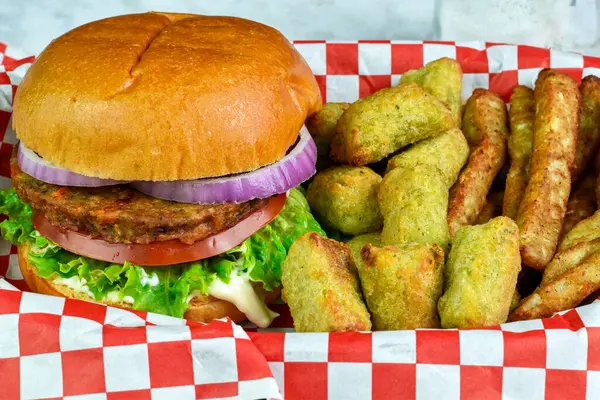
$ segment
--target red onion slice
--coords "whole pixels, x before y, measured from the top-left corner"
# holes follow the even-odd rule
[[[17,157],[18,163],[22,171],[43,182],[64,186],[95,187],[114,185],[128,182],[120,181],[115,180],[90,177],[73,172],[61,167],[55,166],[48,163],[34,152],[26,147],[20,141],[17,153]]]
[[[299,134],[299,141],[287,155],[275,163],[251,172],[216,178],[183,181],[161,182],[135,181],[130,184],[141,192],[153,197],[179,202],[201,204],[236,203],[245,202],[255,198],[266,198],[285,192],[307,180],[316,172],[316,159],[317,155],[316,146],[307,129],[303,126]]]

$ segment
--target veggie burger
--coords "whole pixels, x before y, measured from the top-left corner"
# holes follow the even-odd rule
[[[12,188],[0,192],[0,212],[8,217],[0,224],[3,236],[18,246],[19,264],[28,286],[37,292],[89,300],[200,321],[228,316],[237,321],[247,318],[260,327],[268,326],[276,315],[266,307],[279,296],[281,264],[295,238],[309,231],[323,232],[311,214],[300,185],[315,173],[316,147],[303,125],[305,118],[322,108],[319,87],[306,62],[285,38],[273,28],[244,19],[183,14],[149,13],[108,18],[76,28],[53,41],[29,68],[14,98],[13,126],[20,141],[11,160]]]

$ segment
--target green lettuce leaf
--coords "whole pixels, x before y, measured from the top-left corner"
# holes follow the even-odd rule
[[[5,215],[9,218],[0,223],[0,234],[6,239],[17,245],[23,243],[29,236],[34,229],[31,220],[32,212],[29,206],[20,200],[14,189],[7,189],[5,190],[0,190],[0,215]]]
[[[63,249],[36,231],[31,224],[31,208],[20,200],[13,189],[0,190],[0,213],[9,217],[0,224],[3,236],[14,244],[25,244],[29,247],[28,262],[35,267],[37,275],[47,279],[68,279],[76,276],[89,290],[96,300],[110,299],[124,301],[133,301],[131,308],[181,317],[189,307],[188,297],[193,293],[207,294],[211,283],[215,278],[229,284],[232,273],[248,276],[252,281],[261,282],[267,291],[279,286],[281,278],[281,265],[293,241],[299,236],[310,231],[325,234],[310,212],[306,199],[300,190],[292,188],[282,211],[268,224],[238,246],[222,254],[205,260],[163,267],[142,267],[129,263],[115,264],[80,256]]]

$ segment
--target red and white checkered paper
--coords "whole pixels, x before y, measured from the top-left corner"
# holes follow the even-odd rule
[[[41,396],[60,397],[75,394],[67,388],[76,387],[79,394],[100,393],[96,398],[115,398],[127,392],[111,392],[112,388],[124,391],[122,375],[135,376],[135,389],[141,389],[140,397],[161,398],[154,379],[166,386],[179,386],[191,396],[202,395],[202,382],[177,382],[182,371],[205,380],[207,375],[196,371],[204,355],[223,366],[216,374],[234,376],[233,357],[237,356],[237,380],[233,380],[239,398],[278,397],[270,386],[262,395],[247,395],[241,388],[247,385],[255,389],[270,376],[263,363],[251,361],[256,348],[263,354],[283,396],[287,399],[501,399],[600,399],[600,301],[558,314],[554,318],[506,324],[486,329],[462,330],[426,330],[364,333],[294,333],[289,312],[284,304],[272,305],[281,315],[269,329],[258,329],[251,325],[243,325],[254,345],[242,337],[242,330],[227,322],[215,322],[206,326],[178,321],[158,328],[149,325],[150,317],[171,321],[176,320],[150,314],[124,311],[82,302],[0,290],[0,399],[39,396],[34,390],[47,390]],[[462,43],[444,42],[370,41],[347,42],[295,41],[295,45],[310,65],[319,83],[325,101],[352,101],[397,83],[404,72],[444,56],[458,59],[464,71],[463,96],[465,101],[476,86],[499,92],[506,101],[513,87],[518,84],[532,86],[541,68],[550,67],[566,72],[579,81],[586,75],[600,75],[600,58],[527,46],[474,42]],[[16,137],[10,126],[10,111],[15,89],[32,58],[17,59],[5,45],[0,45],[4,58],[0,67],[0,187],[10,186],[8,162]],[[0,241],[0,275],[22,290],[28,290],[22,280],[15,251],[9,244]],[[132,337],[111,325],[113,312],[139,322]],[[114,331],[127,350],[109,350],[111,342],[106,333]],[[162,334],[160,344],[152,340],[152,329],[172,330],[177,333]],[[195,340],[206,350],[198,360],[193,350]],[[96,365],[97,379],[90,379],[86,365]],[[178,354],[189,361],[176,363],[165,355]],[[156,365],[161,373],[154,373],[151,347],[158,355]],[[184,398],[171,391],[164,398]],[[135,353],[131,346],[140,346],[144,353]],[[230,342],[229,352],[218,344]],[[194,331],[205,332],[196,340]],[[29,361],[28,357],[41,357],[40,361]],[[64,383],[60,388],[53,380]]]

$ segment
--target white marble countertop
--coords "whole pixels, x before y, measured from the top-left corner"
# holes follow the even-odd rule
[[[599,18],[600,0],[284,0],[101,0],[56,1],[50,0],[0,0],[0,40],[27,54],[38,54],[49,41],[74,27],[93,20],[115,15],[153,10],[239,16],[263,22],[279,29],[290,39],[321,39],[336,40],[381,39],[480,40],[540,45],[600,55],[599,31],[597,27]]]

